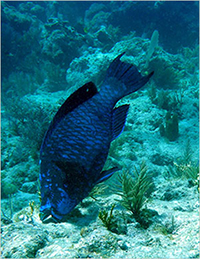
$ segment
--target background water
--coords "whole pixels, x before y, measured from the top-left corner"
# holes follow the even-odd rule
[[[198,140],[199,124],[198,120],[199,108],[199,1],[170,2],[164,1],[85,2],[47,1],[8,1],[1,3],[1,169],[2,249],[3,257],[68,257],[83,258],[87,257],[140,258],[195,258],[199,257],[198,246],[198,178],[199,149]],[[130,103],[130,109],[123,135],[112,143],[106,167],[120,166],[134,178],[135,165],[139,171],[143,160],[146,164],[148,173],[151,177],[153,187],[144,195],[147,207],[151,214],[147,216],[148,226],[141,224],[119,200],[121,196],[117,195],[118,189],[111,188],[119,179],[115,176],[93,193],[97,200],[88,197],[79,205],[66,223],[44,225],[39,221],[38,212],[40,203],[38,178],[39,170],[39,151],[44,134],[56,111],[69,95],[88,81],[93,81],[99,89],[106,70],[112,60],[123,51],[127,52],[122,60],[136,65],[143,74],[154,71],[154,75],[150,83],[140,91],[120,100],[121,104]],[[109,213],[114,203],[113,213],[115,220],[111,229],[106,228],[98,215],[101,208]]]

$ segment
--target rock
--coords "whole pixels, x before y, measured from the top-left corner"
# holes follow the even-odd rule
[[[29,193],[36,193],[38,189],[36,183],[37,182],[26,182],[22,185],[21,190],[21,191]]]
[[[18,223],[14,223],[7,226],[3,226],[2,229],[2,257],[7,258],[34,258],[38,250],[44,247],[47,241],[47,234],[40,228],[36,226],[28,225],[20,222]]]
[[[52,18],[48,20],[49,21],[45,24],[45,28],[43,30],[43,34],[46,36],[41,40],[42,50],[42,54],[48,59],[52,62],[57,65],[65,64],[64,67],[70,63],[74,57],[79,55],[79,49],[83,44],[84,43],[83,38],[84,38],[82,34],[76,32],[74,28],[73,27],[68,25],[68,21],[62,21],[62,22],[55,18]],[[67,57],[66,55],[67,52]]]
[[[60,239],[56,239],[51,245],[47,246],[40,250],[38,252],[36,256],[38,258],[74,258],[76,257],[77,259],[77,254],[75,250],[75,249],[72,248],[72,243],[66,238],[58,238]]]
[[[156,153],[151,156],[151,161],[152,163],[160,166],[167,165],[173,165],[173,161],[171,157],[168,156],[170,155],[164,154]]]
[[[161,200],[167,200],[167,201],[180,199],[185,196],[184,193],[178,190],[167,190],[163,195],[161,198]]]

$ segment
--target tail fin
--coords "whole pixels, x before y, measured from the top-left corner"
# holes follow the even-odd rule
[[[105,90],[110,90],[115,93],[115,96],[117,94],[119,99],[127,95],[136,91],[146,84],[147,83],[154,72],[152,72],[148,75],[143,77],[138,71],[136,67],[134,65],[120,61],[120,58],[126,53],[124,52],[115,58],[108,68],[105,80],[104,82]]]

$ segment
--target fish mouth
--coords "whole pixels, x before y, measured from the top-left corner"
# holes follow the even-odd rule
[[[58,223],[58,220],[54,218],[50,213],[50,215],[42,213],[39,214],[39,215],[42,222],[42,223],[46,224],[51,223]]]
[[[61,220],[57,218],[52,214],[54,214],[52,210],[53,209],[48,209],[44,210],[45,211],[39,213],[39,216],[41,220],[44,224],[53,223],[59,223],[60,221]]]

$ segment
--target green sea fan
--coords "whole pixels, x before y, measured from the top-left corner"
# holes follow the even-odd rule
[[[115,209],[115,204],[113,204],[109,212],[107,209],[100,210],[98,216],[99,218],[102,222],[105,227],[110,231],[117,234],[126,234],[127,232],[127,221],[124,217],[123,214],[115,213],[113,213],[114,207]]]
[[[105,185],[106,184],[101,183],[97,185],[93,187],[93,188],[89,194],[89,196],[95,200],[97,200],[96,197],[99,196],[103,195],[105,194],[105,190],[109,187]]]
[[[98,215],[101,220],[106,228],[111,231],[112,231],[112,228],[114,224],[115,226],[116,222],[113,221],[114,216],[113,215],[113,210],[115,206],[115,204],[113,204],[111,208],[110,213],[106,210],[100,210],[99,215]]]
[[[199,191],[199,182],[200,176],[199,171],[199,167],[198,165],[194,165],[190,162],[187,164],[180,164],[174,163],[175,167],[176,167],[175,171],[178,172],[181,177],[186,178],[190,180],[190,184],[193,186],[197,185]]]
[[[118,180],[119,184],[114,185],[117,189],[117,194],[121,196],[123,200],[120,200],[121,205],[128,210],[132,212],[133,215],[136,219],[139,215],[140,217],[141,210],[147,199],[145,195],[149,189],[153,186],[152,178],[151,175],[147,174],[147,167],[144,161],[143,161],[141,165],[139,170],[135,167],[134,173],[135,177],[133,177],[130,173],[124,172],[120,175],[118,175]]]
[[[198,184],[199,174],[199,166],[195,166],[190,163],[186,166],[185,170],[185,174],[187,178],[192,178],[190,179],[194,180],[195,183]]]

